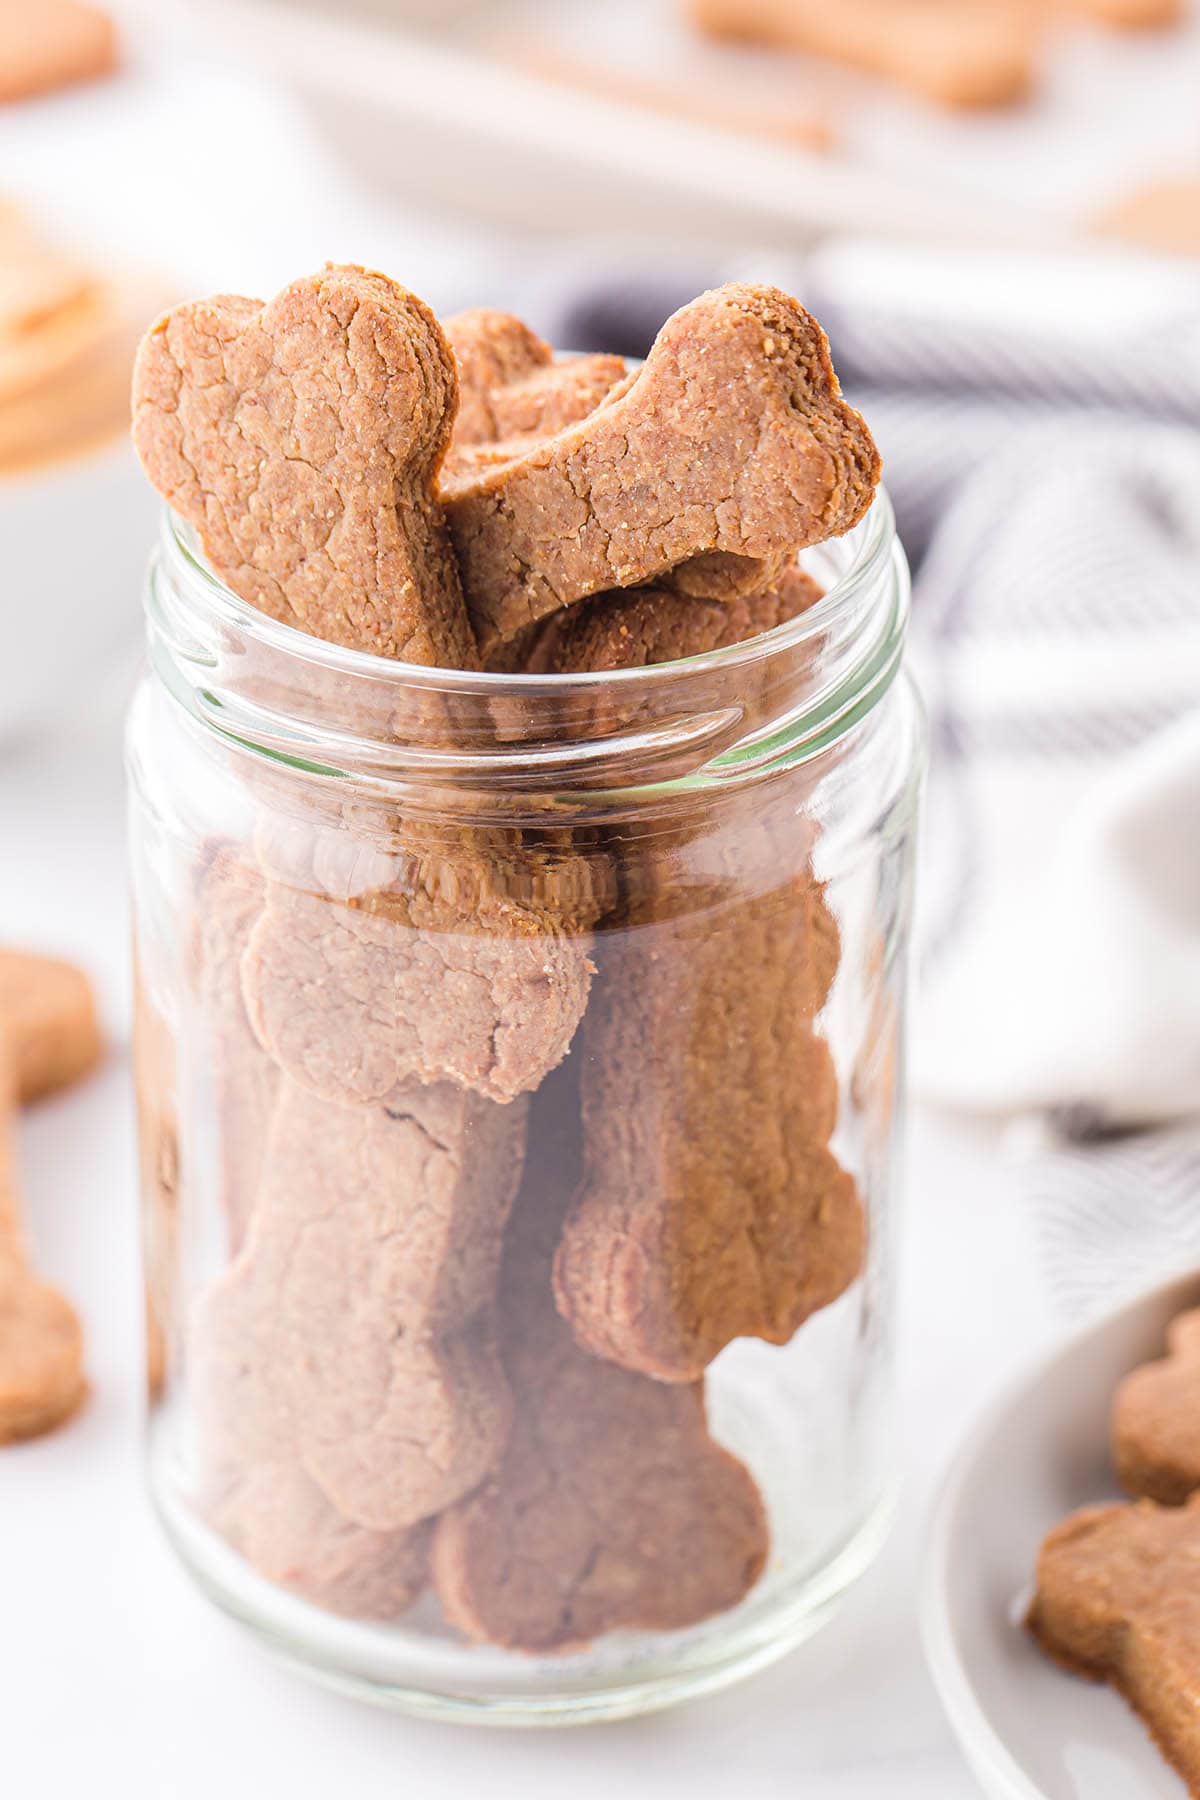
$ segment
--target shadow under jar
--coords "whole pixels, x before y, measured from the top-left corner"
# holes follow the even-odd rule
[[[804,555],[824,597],[764,638],[685,661],[601,675],[488,676],[392,664],[305,637],[254,612],[213,579],[176,522],[167,520],[148,584],[149,671],[133,703],[129,736],[138,980],[137,1062],[146,1250],[152,1487],[168,1535],[204,1589],[290,1661],[343,1687],[442,1717],[549,1723],[633,1714],[714,1688],[777,1657],[821,1623],[882,1542],[892,1501],[893,1241],[899,1190],[905,966],[923,738],[919,707],[901,668],[909,583],[885,496],[853,534]]]

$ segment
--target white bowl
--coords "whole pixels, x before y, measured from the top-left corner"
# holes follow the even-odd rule
[[[1163,1353],[1166,1326],[1177,1313],[1200,1299],[1200,1277],[1193,1275],[1162,1285],[1085,1330],[1019,1382],[974,1433],[950,1472],[934,1518],[922,1597],[922,1626],[930,1668],[953,1729],[984,1790],[998,1800],[1185,1800],[1185,1787],[1157,1752],[1137,1718],[1112,1690],[1062,1672],[1041,1653],[1021,1624],[1040,1540],[1052,1525],[1079,1506],[1118,1497],[1107,1445],[1112,1392],[1127,1370]]]
[[[129,442],[123,436],[92,452],[25,473],[0,477],[0,744],[79,706],[92,684],[110,672],[121,649],[135,645],[140,627],[140,597],[144,569],[156,533],[159,503],[139,469]]]

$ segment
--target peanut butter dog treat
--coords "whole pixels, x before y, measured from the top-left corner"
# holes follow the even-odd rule
[[[1171,1505],[1180,1505],[1200,1488],[1200,1313],[1199,1309],[1182,1314],[1170,1327],[1167,1358],[1135,1370],[1118,1387],[1113,1408],[1113,1448],[1119,1478],[1129,1493]]]
[[[29,1267],[23,1236],[13,1140],[16,1081],[4,1042],[0,1042],[0,1444],[36,1437],[57,1428],[77,1411],[87,1394],[81,1327],[75,1310],[60,1292],[38,1280]]]
[[[233,1250],[242,1242],[258,1188],[279,1079],[277,1066],[265,1052],[253,1031],[244,999],[241,976],[242,958],[264,906],[266,885],[259,870],[243,861],[232,846],[215,849],[201,878],[197,914],[200,922],[196,949],[200,1003],[212,1047],[209,1062],[216,1091],[216,1110],[219,1123],[223,1199]]]
[[[286,1461],[259,1465],[231,1479],[206,1507],[213,1524],[260,1574],[332,1612],[360,1619],[387,1621],[403,1616],[427,1584],[431,1523],[393,1534],[368,1531],[342,1517],[301,1469]]]
[[[826,0],[689,0],[693,22],[709,34],[830,57],[894,81],[942,104],[963,109],[1001,105],[1023,98],[1032,86],[1037,38],[1030,10],[1003,0],[838,0],[834,6]]]
[[[345,902],[273,884],[242,964],[243,990],[254,1032],[278,1065],[318,1096],[347,1103],[384,1100],[399,1084],[450,1082],[502,1102],[536,1087],[567,1051],[587,1002],[592,970],[584,941],[566,934],[556,918],[489,893],[444,895],[415,884],[355,897]],[[466,858],[460,874],[469,888],[471,865]]]
[[[1029,1626],[1047,1653],[1071,1671],[1113,1684],[1143,1720],[1162,1752],[1182,1776],[1192,1794],[1200,1796],[1200,1591],[1194,1575],[1200,1559],[1200,1498],[1195,1496],[1184,1508],[1159,1508],[1150,1502],[1089,1508],[1073,1515],[1049,1533],[1038,1559],[1037,1592],[1029,1618]]]
[[[452,1503],[478,1483],[500,1454],[511,1419],[507,1385],[495,1353],[493,1312],[501,1236],[520,1174],[525,1125],[525,1106],[501,1108],[445,1085],[394,1094],[385,1107],[337,1107],[284,1082],[276,1109],[260,1192],[243,1250],[200,1303],[195,1322],[192,1356],[204,1462],[220,1479],[288,1461],[303,1471],[341,1516],[375,1533],[403,1531]]]
[[[810,575],[793,565],[770,587],[754,595],[724,602],[690,599],[663,588],[627,589],[600,596],[546,622],[547,642],[537,648],[542,667],[553,673],[647,666],[705,653],[751,639],[800,614],[821,597],[821,590]]]
[[[456,314],[442,324],[458,365],[460,403],[452,450],[505,443],[509,440],[552,435],[594,411],[626,376],[625,359],[611,355],[573,356],[556,363],[553,350],[515,316],[480,307]]]
[[[586,1350],[665,1381],[691,1381],[735,1337],[750,1335],[785,1344],[810,1314],[836,1300],[861,1272],[866,1222],[855,1184],[825,1146],[836,1122],[837,1086],[828,1049],[812,1030],[837,964],[837,934],[818,883],[803,875],[774,891],[670,918],[645,917],[635,930],[605,935],[598,985],[580,1035],[584,1067],[585,1176],[564,1231],[554,1270],[558,1306]]]
[[[22,100],[111,73],[117,62],[116,33],[111,19],[100,9],[72,0],[38,0],[34,6],[27,0],[0,0],[0,103]]]
[[[33,953],[0,949],[0,1029],[6,1038],[14,1070],[18,1102],[26,1104],[72,1083],[92,1071],[104,1052],[91,986],[83,972],[70,964]]]
[[[157,322],[140,348],[134,379],[134,441],[149,479],[198,534],[214,571],[244,599],[277,619],[340,645],[419,663],[475,668],[477,657],[434,484],[451,435],[456,403],[454,358],[429,308],[387,277],[355,267],[334,267],[293,283],[268,305],[227,295],[178,307]]]
[[[501,1287],[501,1346],[517,1409],[512,1434],[501,1462],[477,1492],[440,1519],[433,1555],[434,1580],[447,1618],[471,1637],[531,1652],[564,1651],[617,1628],[676,1630],[736,1604],[756,1581],[765,1563],[769,1528],[753,1478],[708,1434],[702,1385],[666,1386],[603,1363],[577,1349],[553,1306],[549,1271],[565,1204],[580,1171],[578,1073],[569,1063],[551,1077],[533,1101],[529,1162],[506,1239]]]
[[[719,551],[718,579],[728,593],[732,557],[746,559],[746,580],[762,585],[764,561],[775,575],[780,560],[803,546],[849,530],[867,511],[879,476],[879,455],[860,417],[842,400],[823,331],[797,302],[772,289],[731,285],[701,297],[668,320],[641,370],[624,391],[583,420],[507,461],[448,477],[442,488],[473,622],[484,655],[541,617],[605,590],[649,583],[684,563]]]

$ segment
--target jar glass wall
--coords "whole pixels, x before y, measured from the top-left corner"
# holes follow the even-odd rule
[[[883,496],[856,532],[803,558],[826,592],[813,608],[759,640],[684,662],[599,676],[484,676],[390,664],[306,638],[251,611],[210,577],[180,529],[168,520],[148,585],[149,663],[129,729],[138,981],[137,1059],[150,1356],[150,1467],[155,1500],[177,1550],[212,1595],[286,1656],[333,1681],[433,1713],[547,1721],[634,1713],[715,1686],[781,1653],[820,1621],[881,1542],[892,1495],[892,1302],[903,1090],[904,979],[922,739],[918,707],[900,669],[909,588]]]

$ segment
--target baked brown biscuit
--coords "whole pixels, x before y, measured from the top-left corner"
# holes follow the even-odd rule
[[[228,1224],[231,1249],[236,1250],[244,1237],[258,1188],[279,1079],[278,1068],[260,1044],[252,1028],[243,993],[241,973],[243,955],[265,904],[266,884],[259,869],[244,859],[233,845],[211,847],[197,887],[196,984],[203,1023],[207,1032],[219,1145],[223,1205]]]
[[[1200,1559],[1200,1495],[1181,1508],[1161,1508],[1150,1502],[1089,1508],[1070,1517],[1048,1534],[1038,1559],[1036,1596],[1029,1617],[1030,1629],[1050,1656],[1073,1672],[1108,1682],[1122,1693],[1195,1796],[1200,1793],[1200,1591],[1194,1575]]]
[[[521,1171],[526,1108],[501,1108],[445,1085],[396,1093],[384,1107],[341,1107],[321,1102],[286,1080],[280,1090],[259,1194],[243,1250],[202,1299],[193,1325],[192,1365],[203,1460],[219,1489],[235,1474],[288,1462],[302,1470],[340,1515],[373,1532],[406,1531],[474,1487],[501,1453],[510,1421],[510,1395],[493,1346],[493,1310],[502,1232]]]
[[[1170,1327],[1167,1358],[1132,1371],[1119,1385],[1114,1400],[1112,1424],[1113,1449],[1119,1479],[1128,1493],[1179,1506],[1200,1488],[1200,1308],[1181,1315]]]
[[[75,1414],[87,1395],[81,1323],[73,1307],[58,1290],[38,1280],[29,1265],[23,1233],[13,1134],[17,1084],[7,1049],[0,1038],[0,1445],[35,1437],[55,1429]]]
[[[1001,0],[836,0],[690,0],[691,19],[701,30],[712,35],[833,58],[895,82],[949,107],[974,108],[1008,104],[1025,97],[1033,83],[1037,40],[1033,10]]]
[[[599,354],[555,359],[554,350],[514,316],[488,308],[466,309],[442,322],[458,366],[460,404],[452,442],[452,452],[550,435],[589,415],[627,375],[623,357]]]
[[[635,1376],[579,1351],[554,1308],[550,1283],[551,1262],[566,1203],[580,1171],[578,1073],[573,1059],[550,1078],[532,1102],[530,1148],[524,1179],[506,1238],[500,1296],[501,1348],[515,1400],[515,1422],[503,1459],[477,1492],[440,1518],[432,1557],[436,1588],[448,1620],[473,1638],[531,1652],[564,1651],[616,1629],[670,1630],[688,1626],[736,1604],[752,1588],[765,1563],[769,1534],[762,1500],[748,1471],[708,1435],[702,1385],[668,1386]]]
[[[555,920],[493,897],[482,912],[417,891],[375,892],[346,902],[273,885],[242,962],[243,991],[256,1037],[277,1064],[317,1096],[344,1103],[382,1101],[404,1082],[452,1083],[502,1102],[536,1087],[568,1050],[587,1002],[592,965],[580,943],[557,928]]]
[[[331,1612],[359,1619],[389,1621],[405,1614],[427,1584],[432,1523],[395,1533],[371,1532],[341,1516],[312,1481],[291,1461],[259,1464],[232,1476],[208,1497],[205,1510],[209,1520],[258,1573]]]
[[[385,277],[353,266],[333,267],[295,282],[269,304],[227,295],[178,307],[155,323],[140,349],[134,375],[134,441],[147,476],[197,533],[214,571],[242,598],[271,616],[340,645],[408,661],[469,669],[479,666],[445,525],[433,488],[453,427],[457,391],[454,358],[433,316],[421,301]]]
[[[0,948],[0,1029],[6,1037],[20,1103],[28,1103],[63,1088],[91,1072],[103,1055],[103,1043],[93,992],[86,976],[70,963],[28,952]]]
[[[0,0],[0,103],[19,101],[109,74],[117,63],[117,39],[113,22],[103,10],[74,0],[39,0],[32,6],[28,0]]]
[[[780,557],[853,527],[869,507],[879,476],[879,457],[862,418],[843,401],[821,327],[791,298],[773,289],[732,284],[700,297],[666,323],[642,368],[623,392],[585,419],[507,461],[446,479],[442,488],[471,616],[483,656],[543,616],[610,588],[643,585],[692,560],[719,551],[721,587],[728,592],[731,558],[743,558],[747,582],[761,586],[764,562],[775,575]]]
[[[750,896],[734,882],[724,900],[716,889],[696,911],[657,916],[654,906],[602,940],[599,980],[579,1039],[584,1065],[585,1174],[554,1265],[557,1303],[581,1344],[595,1354],[662,1381],[693,1381],[731,1340],[750,1335],[785,1344],[812,1313],[836,1300],[862,1271],[866,1222],[855,1183],[825,1146],[836,1122],[837,1084],[830,1053],[813,1028],[837,964],[838,937],[819,884],[803,874],[770,892]]]
[[[541,667],[552,673],[611,670],[647,666],[703,654],[749,640],[804,612],[821,597],[822,590],[810,575],[793,565],[771,586],[758,593],[724,602],[687,597],[663,588],[630,589],[599,596],[545,622],[546,640],[536,648]]]

